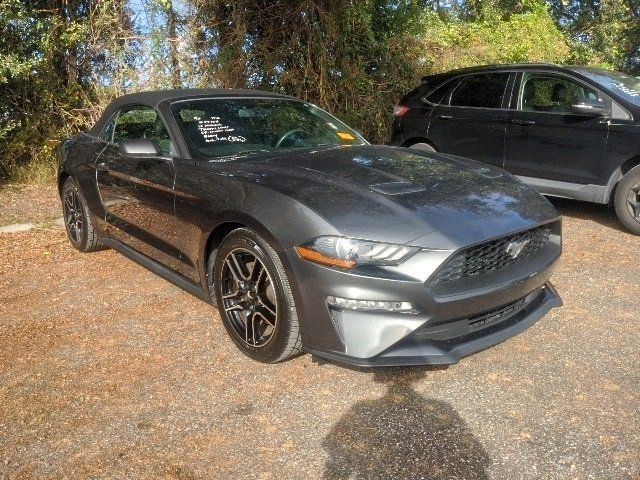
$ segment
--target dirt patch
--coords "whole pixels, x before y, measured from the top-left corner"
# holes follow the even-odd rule
[[[232,346],[215,310],[110,250],[89,254],[78,253],[69,246],[62,227],[47,224],[46,219],[59,214],[54,190],[47,190],[42,200],[29,188],[0,194],[4,211],[5,198],[11,198],[19,222],[31,221],[41,226],[29,232],[0,235],[0,478],[339,479],[343,478],[588,479],[637,479],[640,472],[640,323],[636,320],[640,305],[637,251],[640,239],[617,228],[609,208],[556,200],[564,219],[564,257],[553,279],[565,303],[523,334],[447,369],[353,370],[330,364],[316,365],[308,355],[277,365],[264,365],[248,360]]]
[[[54,185],[28,185],[0,184],[0,227],[12,224],[33,223],[49,225],[62,215],[62,209],[58,197],[57,187]]]

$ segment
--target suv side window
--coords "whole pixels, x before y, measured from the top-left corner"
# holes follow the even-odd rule
[[[468,75],[464,77],[459,85],[452,94],[450,102],[450,106],[464,106],[469,107],[498,109],[502,107],[503,99],[510,74],[497,72],[495,73],[488,73]]]
[[[598,99],[598,93],[594,90],[580,83],[571,80],[563,76],[552,75],[548,74],[528,74],[524,79],[520,94],[519,109],[523,111],[548,112],[555,113],[572,113],[571,107],[577,101],[585,99]]]
[[[157,113],[153,108],[144,106],[134,106],[122,109],[117,118],[113,135],[113,143],[118,144],[124,140],[133,139],[149,139],[154,141],[158,147],[162,155],[175,155],[175,150],[173,144],[166,128],[163,122]]]

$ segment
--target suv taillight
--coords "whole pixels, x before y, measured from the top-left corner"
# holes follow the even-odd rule
[[[410,108],[404,105],[396,105],[393,111],[393,115],[400,118],[404,116],[410,109]]]

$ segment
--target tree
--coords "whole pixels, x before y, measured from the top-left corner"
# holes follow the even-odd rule
[[[117,49],[99,40],[105,33],[126,28],[128,17],[123,1],[114,0],[101,2],[97,5],[87,0],[32,1],[0,0],[0,120],[0,175],[8,175],[21,165],[46,165],[50,171],[52,154],[59,140],[65,133],[74,132],[96,117],[92,107],[105,93],[95,82],[97,73],[111,77],[114,69],[105,67],[111,60],[106,49]],[[102,68],[95,68],[98,61]]]
[[[126,92],[157,88],[206,87],[253,88],[285,93],[313,102],[357,128],[373,142],[385,142],[394,103],[426,74],[476,64],[530,61],[588,63],[640,74],[640,0],[232,0],[0,0],[0,177],[53,172],[53,151],[62,138],[92,124],[110,99]]]
[[[444,20],[434,15],[429,15],[425,22],[424,40],[426,45],[426,59],[434,72],[481,64],[524,62],[545,62],[564,63],[570,58],[570,51],[565,38],[552,16],[546,3],[541,0],[528,0],[523,2],[472,2],[457,18]]]
[[[566,34],[572,49],[572,63],[595,64],[605,67],[625,71],[632,74],[640,74],[640,1],[636,0],[550,0],[551,10],[558,24]]]

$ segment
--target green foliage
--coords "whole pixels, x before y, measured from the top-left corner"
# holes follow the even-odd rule
[[[612,0],[587,2],[578,0],[548,0],[554,17],[561,27],[572,50],[570,62],[577,64],[590,64],[623,71],[637,75],[640,71],[640,3],[636,0]]]
[[[257,88],[283,92],[315,103],[359,129],[368,138],[380,142],[386,138],[391,109],[400,96],[415,85],[421,75],[419,53],[420,43],[414,35],[422,29],[420,13],[425,9],[421,1],[390,2],[378,1],[353,2],[344,0],[334,2],[288,1],[234,2],[205,2],[199,14],[207,37],[211,39],[205,49],[219,53],[208,67],[207,78],[215,78],[220,86]]]
[[[11,176],[29,180],[28,173],[33,172],[35,181],[47,173],[54,173],[55,150],[61,139],[86,127],[95,119],[97,107],[106,93],[98,83],[98,74],[108,70],[109,59],[105,58],[101,36],[105,31],[112,32],[122,27],[113,13],[118,10],[118,0],[101,1],[96,8],[92,2],[79,0],[63,2],[0,0],[0,176]],[[96,68],[96,58],[100,58],[101,68]]]
[[[313,1],[272,1],[255,2],[205,2],[200,11],[203,26],[212,40],[207,47],[220,53],[210,65],[209,77],[218,79],[223,87],[245,86],[284,92],[316,103],[357,128],[371,141],[384,142],[387,138],[391,111],[395,102],[416,84],[419,78],[427,73],[478,64],[532,61],[563,62],[569,57],[569,48],[543,0],[528,0],[518,3],[518,12],[505,11],[504,2],[481,2],[445,12],[420,1],[342,1],[326,3]]]
[[[428,16],[425,20],[424,40],[426,44],[427,60],[433,71],[445,71],[450,69],[476,65],[521,62],[541,62],[562,63],[568,59],[570,52],[563,34],[556,25],[544,3],[530,1],[524,10],[504,18],[504,12],[492,6],[485,4],[479,17],[469,20],[444,20],[433,14]]]
[[[591,2],[576,0],[467,0],[448,2],[433,0],[233,0],[64,0],[0,0],[0,176],[11,176],[32,181],[54,173],[54,152],[61,139],[91,125],[111,98],[130,91],[187,86],[250,87],[286,93],[306,99],[336,115],[375,142],[385,142],[394,103],[426,74],[479,64],[519,62],[590,63],[629,72],[640,72],[640,4],[635,0],[611,0]]]

